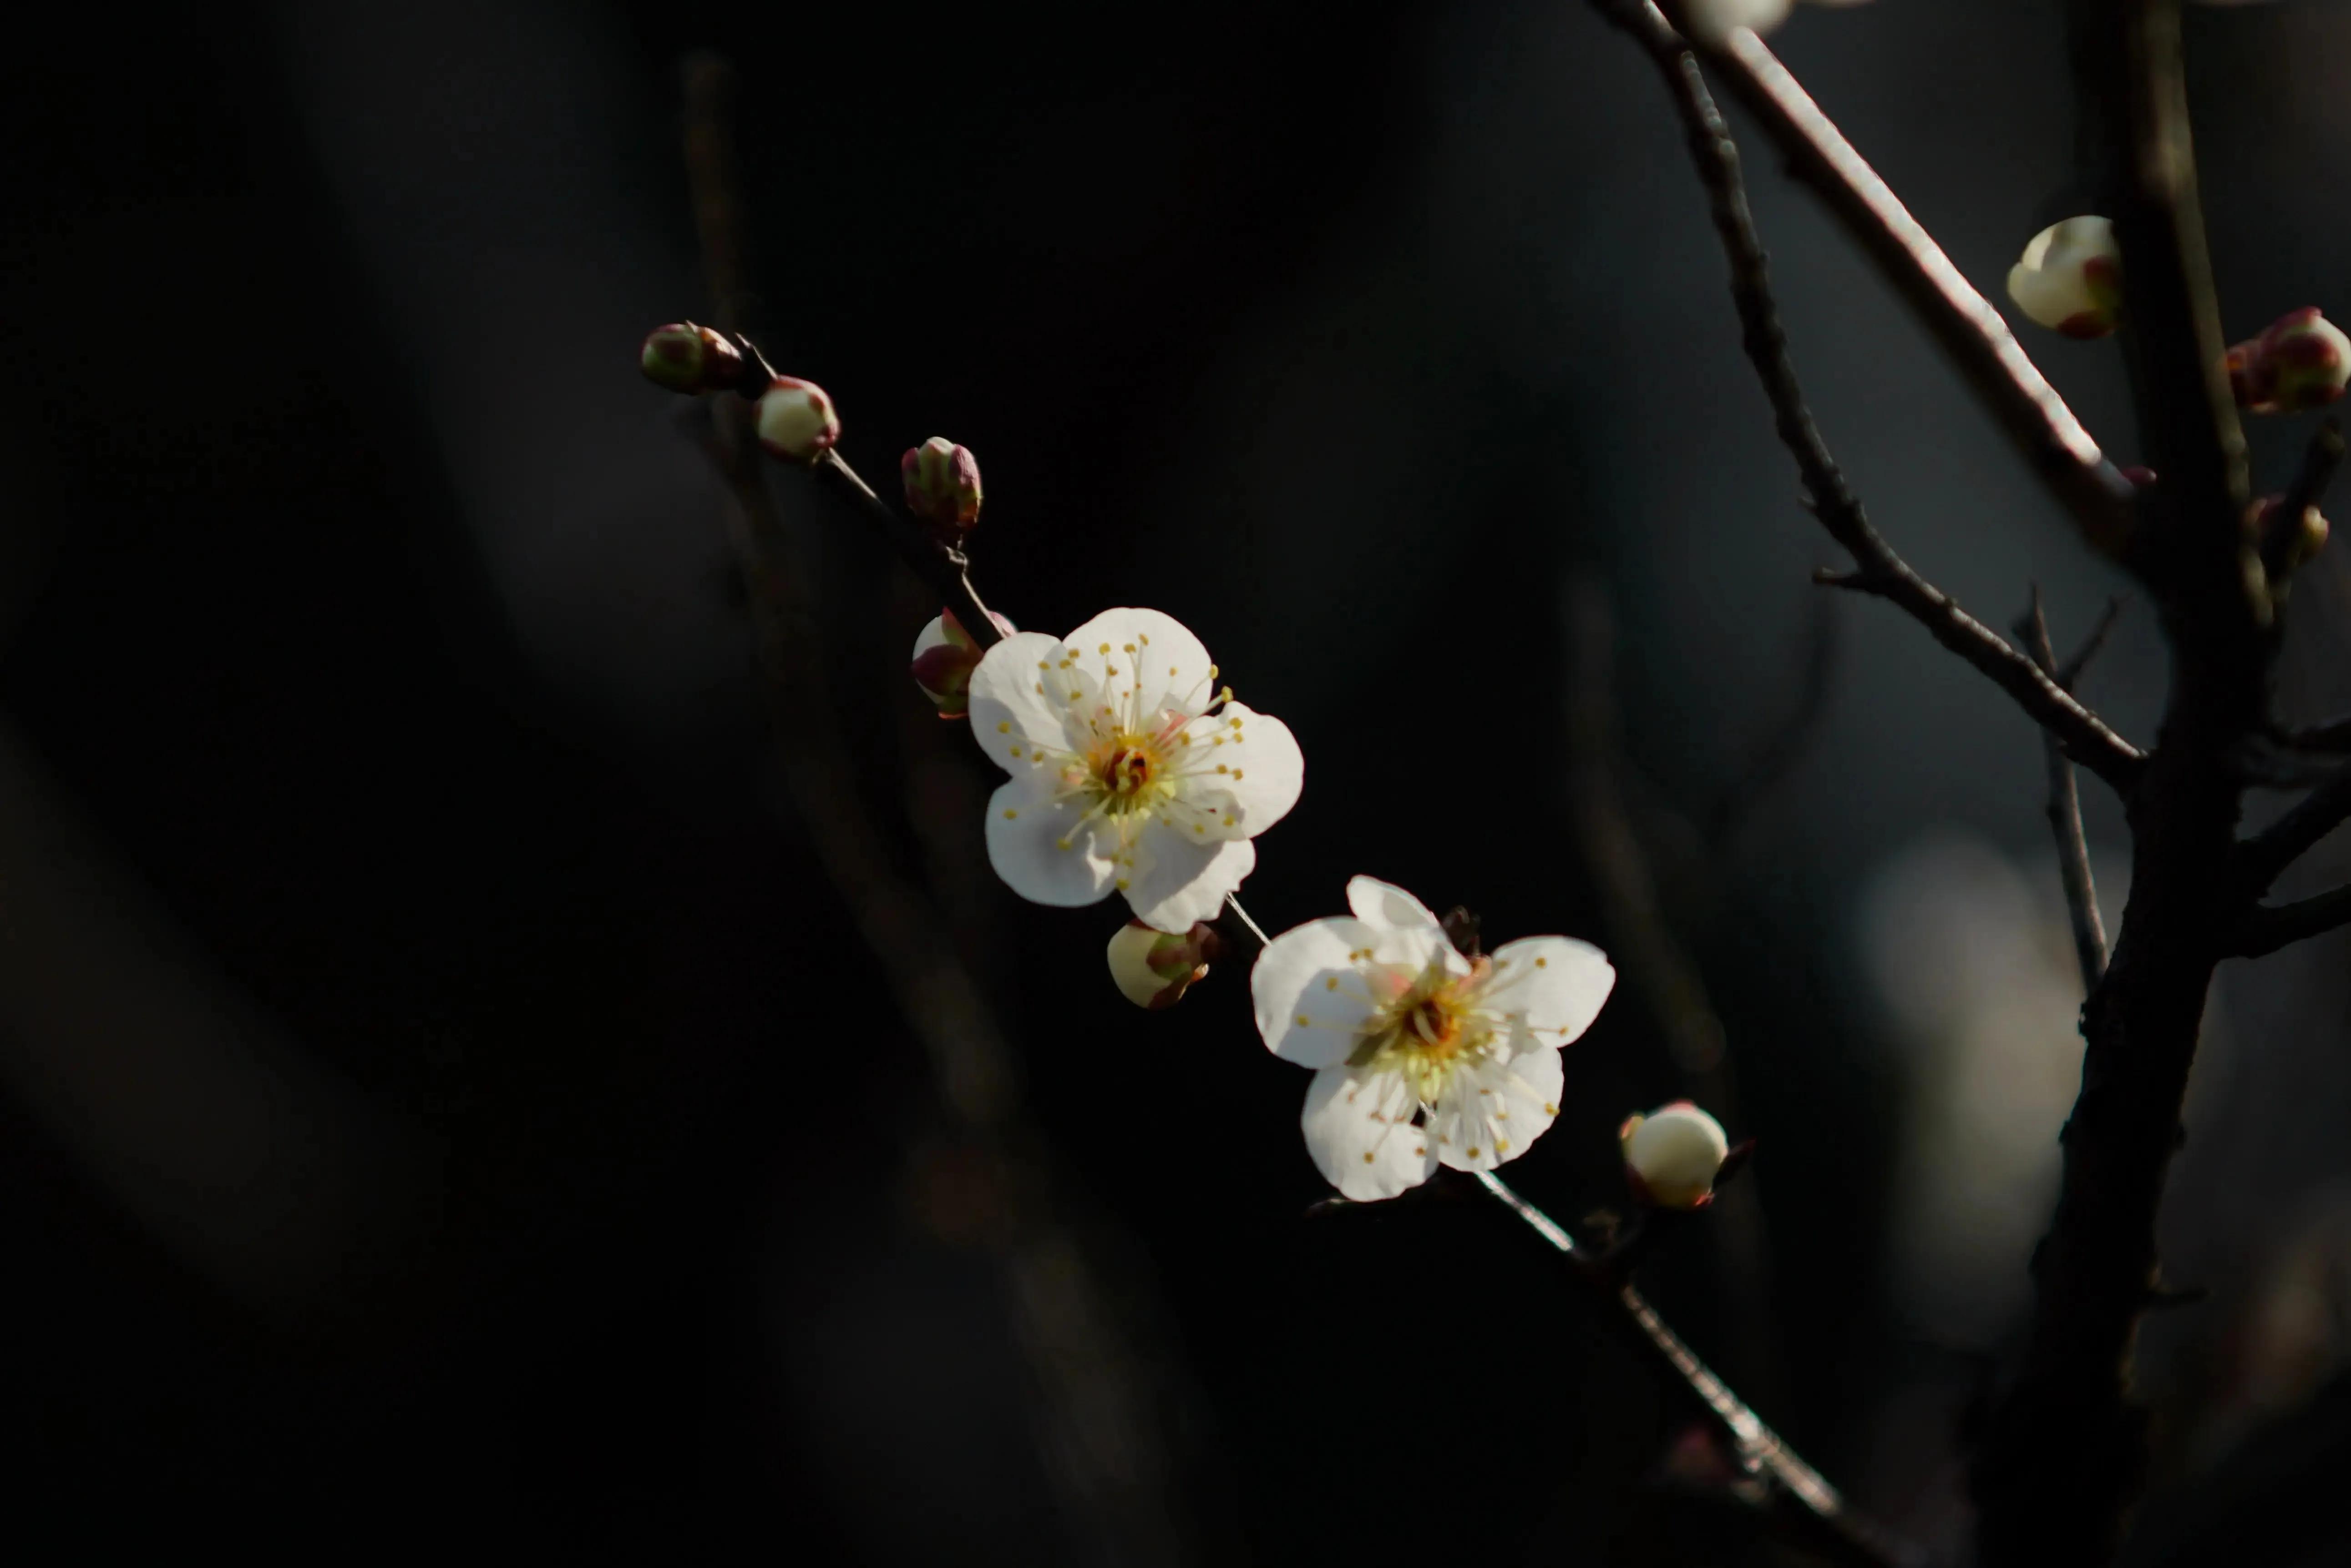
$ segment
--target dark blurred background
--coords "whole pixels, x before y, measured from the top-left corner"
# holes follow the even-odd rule
[[[1583,6],[821,7],[353,2],[60,13],[5,66],[11,197],[0,210],[0,1448],[20,1558],[166,1538],[345,1558],[387,1542],[475,1542],[571,1560],[1019,1563],[1764,1561],[1752,1533],[1708,1505],[1687,1407],[1626,1354],[1525,1231],[1447,1191],[1326,1218],[1294,1124],[1306,1079],[1258,1045],[1238,971],[1153,1016],[1120,1000],[1097,956],[1119,915],[1020,905],[975,859],[990,772],[902,674],[930,604],[854,514],[794,475],[775,486],[825,643],[831,723],[769,728],[714,476],[691,417],[632,366],[647,328],[709,309],[681,143],[688,55],[730,60],[757,319],[772,358],[831,390],[868,475],[934,433],[977,450],[991,497],[975,574],[998,610],[1050,632],[1121,602],[1168,609],[1306,748],[1309,787],[1245,891],[1270,926],[1331,914],[1358,871],[1478,909],[1491,937],[1563,930],[1622,949],[1637,914],[1594,864],[1629,849],[1719,1023],[1728,1069],[1692,1056],[1636,974],[1568,1059],[1568,1113],[1510,1177],[1563,1218],[1623,1205],[1615,1124],[1695,1087],[1761,1144],[1751,1183],[1649,1281],[1674,1322],[1859,1505],[1945,1559],[1963,1542],[1963,1422],[2013,1343],[2079,1051],[2036,737],[2000,697],[1881,605],[1816,599],[1806,574],[1829,559],[1741,360],[1701,201],[1648,68]],[[2150,1327],[2143,1364],[2163,1439],[2141,1562],[2221,1562],[2249,1519],[2288,1527],[2283,1561],[2334,1561],[2327,1479],[2351,1437],[2351,1164],[2342,937],[2224,972],[2167,1220],[2167,1268],[2211,1297]],[[2120,585],[2076,544],[1875,277],[1759,150],[1754,196],[1820,422],[1881,526],[1928,575],[2001,625],[2038,580],[2065,646]],[[1983,289],[2067,203],[2070,123],[2058,16],[2022,0],[1886,0],[1795,17],[1782,53]],[[2205,190],[2232,338],[2305,302],[2345,316],[2351,14],[2310,1],[2190,15]],[[854,818],[924,953],[874,953],[827,874],[841,821],[795,808],[796,747],[854,770]],[[2281,703],[2297,719],[2350,704],[2351,579],[2331,555],[2296,599]],[[2162,656],[2145,609],[2131,606],[2087,693],[2127,734],[2151,738]],[[2028,346],[2123,462],[2134,457],[2116,356],[2040,334]],[[2089,789],[2110,922],[2124,894],[2119,816]],[[979,1004],[942,1018],[908,967],[974,976]],[[2301,433],[2259,430],[2261,474],[2281,489]],[[998,1085],[976,1114],[957,1061]]]

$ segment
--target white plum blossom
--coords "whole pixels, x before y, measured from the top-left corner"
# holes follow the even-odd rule
[[[1359,1202],[1391,1197],[1426,1180],[1440,1165],[1465,1171],[1489,1170],[1524,1153],[1558,1116],[1562,1080],[1561,1049],[1586,1031],[1612,990],[1615,972],[1597,947],[1566,936],[1528,936],[1474,960],[1458,952],[1435,915],[1409,893],[1359,875],[1347,884],[1351,915],[1314,921],[1278,936],[1259,957],[1250,979],[1257,1022],[1268,1047],[1279,1057],[1315,1070],[1301,1119],[1308,1148],[1318,1167],[1343,1196]]]
[[[1303,758],[1287,727],[1233,700],[1198,638],[1171,617],[1148,609],[1114,609],[1094,617],[1062,640],[1033,632],[1012,635],[989,649],[970,679],[972,729],[985,750],[1011,775],[988,803],[987,841],[992,865],[1017,894],[1040,904],[1077,907],[1122,892],[1137,919],[1160,931],[1181,933],[1211,917],[1256,864],[1252,838],[1286,815],[1301,793]]]

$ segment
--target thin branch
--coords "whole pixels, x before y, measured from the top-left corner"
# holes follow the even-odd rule
[[[2107,605],[2079,649],[2053,672],[2057,684],[2068,691],[2074,691],[2089,664],[2104,648],[2119,620],[2124,601],[2120,595],[2109,599]]]
[[[2292,749],[2318,752],[2351,751],[2351,716],[2301,727],[2271,726],[2269,737],[2280,745]]]
[[[1571,1261],[1571,1276],[1613,1309],[1619,1321],[1673,1376],[1698,1397],[1731,1440],[1744,1469],[1771,1478],[1778,1492],[1797,1503],[1822,1529],[1823,1547],[1844,1563],[1885,1568],[1915,1561],[1915,1552],[1886,1537],[1851,1511],[1834,1487],[1807,1463],[1743,1401],[1687,1346],[1618,1270],[1602,1266],[1602,1258],[1579,1245],[1570,1233],[1490,1171],[1480,1171],[1476,1179],[1513,1215]]]
[[[2241,842],[2240,849],[2243,870],[2255,890],[2266,890],[2285,869],[2351,816],[2351,763],[2338,768],[2271,826]]]
[[[2137,494],[2023,350],[2000,313],[1977,290],[1760,38],[1741,28],[1708,56],[1739,101],[1754,116],[1795,177],[1813,188],[1908,304],[1982,403],[2024,453],[2032,466],[2095,549],[2120,559],[2130,534]],[[1637,24],[1655,39],[1658,26],[1671,29],[1653,5],[1603,0],[1613,13],[1648,13]]]
[[[2272,518],[2271,537],[2263,542],[2263,562],[2273,578],[2286,567],[2286,552],[2296,539],[2303,513],[2320,506],[2345,456],[2346,445],[2338,420],[2330,415],[2314,428],[2294,477]]]
[[[1828,450],[1803,400],[1771,288],[1766,256],[1749,211],[1737,150],[1698,71],[1696,57],[1654,5],[1646,0],[1594,0],[1607,17],[1643,45],[1661,71],[1680,117],[1731,272],[1731,289],[1743,329],[1743,344],[1772,409],[1779,435],[1794,458],[1813,512],[1855,562],[1857,572],[1834,583],[1884,598],[1921,622],[1938,641],[2004,688],[2034,720],[2058,737],[2067,755],[2123,793],[2130,790],[2146,758],[2064,690],[2050,676],[1914,570],[1875,529]]]
[[[2061,875],[2085,994],[2095,988],[2107,965],[2107,943],[2100,915],[2073,768],[2052,735],[2043,734],[2049,788],[2046,813],[2055,842]],[[2032,589],[2030,606],[2014,628],[2036,663],[2059,676],[2038,585]],[[2069,669],[2076,676],[2113,623],[2115,606]],[[2061,684],[2070,686],[2072,680],[2061,677]]]
[[[2351,923],[2351,886],[2346,886],[2283,905],[2256,907],[2241,923],[2231,949],[2239,956],[2256,957]]]

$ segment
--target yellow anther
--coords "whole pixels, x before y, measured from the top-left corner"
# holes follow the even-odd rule
[[[1057,848],[1062,851],[1070,851],[1072,847],[1072,841],[1065,837],[1057,841]]]
[[[1122,645],[1123,651],[1130,654],[1134,654],[1136,651],[1136,647],[1134,643],[1130,643]]]
[[[1535,967],[1539,968],[1547,967],[1547,959],[1542,956],[1537,956],[1534,960]]]
[[[1233,770],[1231,777],[1237,781],[1240,780],[1244,778],[1244,774],[1242,770],[1237,768]]]
[[[1017,744],[1008,748],[1009,755],[1015,758],[1020,757],[1023,753],[1023,748]]]
[[[1364,1153],[1363,1157],[1364,1164],[1375,1164],[1375,1155],[1374,1152],[1368,1150]]]
[[[1340,982],[1338,977],[1332,976],[1326,978],[1326,990],[1332,991],[1336,990]]]
[[[1468,1148],[1466,1152],[1468,1157],[1474,1159],[1480,1157],[1481,1152],[1479,1146],[1473,1145]]]
[[[1118,891],[1124,892],[1128,890],[1131,883],[1125,878],[1118,878],[1114,885]]]
[[[1000,721],[997,727],[999,733],[1008,733],[1011,727],[1008,721]]]
[[[1296,1024],[1300,1027],[1311,1027],[1311,1019],[1308,1015],[1301,1013],[1296,1016]]]
[[[1507,1154],[1510,1146],[1507,1140],[1497,1140],[1494,1145],[1495,1151],[1498,1155]]]
[[[1017,809],[1006,809],[1003,814],[1008,821],[1017,819],[1018,813]]]
[[[1111,645],[1106,642],[1101,644],[1098,650],[1100,653],[1107,655],[1111,651]]]
[[[1555,1117],[1558,1113],[1558,1107],[1555,1103],[1546,1103],[1542,1108],[1545,1115]]]

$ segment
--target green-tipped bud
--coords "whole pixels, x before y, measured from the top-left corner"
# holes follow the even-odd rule
[[[1106,950],[1111,975],[1123,996],[1139,1007],[1155,1010],[1173,1006],[1191,985],[1206,977],[1218,940],[1207,924],[1197,924],[1182,935],[1162,932],[1132,919],[1113,936]]]
[[[982,491],[978,465],[970,450],[936,435],[903,455],[901,467],[906,507],[914,515],[950,537],[965,534],[977,524],[981,509]]]
[[[649,381],[670,391],[687,395],[737,386],[747,366],[738,348],[714,329],[687,321],[661,326],[646,337],[641,350],[641,369]]]
[[[831,448],[841,434],[841,424],[829,394],[812,382],[790,376],[776,376],[757,404],[757,434],[763,449],[779,460],[811,465]]]
[[[1693,1209],[1712,1202],[1714,1184],[1730,1151],[1726,1134],[1718,1121],[1688,1101],[1671,1103],[1645,1116],[1635,1114],[1620,1127],[1620,1144],[1633,1193],[1643,1203],[1661,1208]]]

